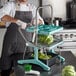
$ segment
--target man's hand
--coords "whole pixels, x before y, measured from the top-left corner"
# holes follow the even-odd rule
[[[22,29],[25,29],[27,25],[27,23],[23,23],[21,26]]]
[[[38,19],[37,21],[37,25],[45,24],[44,23],[42,20]],[[33,19],[32,22],[33,25],[36,25],[36,19]]]
[[[22,28],[23,29],[25,29],[27,25],[28,24],[20,20],[18,20],[17,19],[16,24]]]
[[[2,17],[1,20],[1,21],[6,22],[10,22],[14,23],[18,20],[8,15],[6,15]]]
[[[45,23],[43,22],[45,21],[43,21],[39,19],[39,23],[40,25]]]

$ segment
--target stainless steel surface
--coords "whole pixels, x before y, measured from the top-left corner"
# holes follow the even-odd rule
[[[40,67],[36,65],[32,65],[32,69],[35,70],[40,71],[40,76],[61,76],[62,69],[66,66],[69,65],[69,64],[74,66],[76,70],[76,57],[69,51],[63,52],[62,50],[61,55],[66,59],[65,63],[61,64],[58,64],[51,66],[51,70],[49,71],[45,71]],[[15,68],[15,72],[16,76],[26,76],[25,73],[24,68],[23,70],[23,66],[19,65],[19,66]]]
[[[60,48],[60,51],[71,51],[76,57],[76,29],[64,29],[64,30],[60,32],[55,34],[54,36],[57,36],[58,38],[62,38],[64,43],[63,44],[58,46],[55,50],[58,51]]]
[[[62,31],[55,34],[55,37],[56,35],[59,39],[59,37],[63,39],[65,41],[69,41],[76,42],[76,29],[71,29],[67,30],[69,29],[66,29],[62,30]]]

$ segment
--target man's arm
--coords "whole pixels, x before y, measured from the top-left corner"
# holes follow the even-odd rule
[[[27,25],[27,23],[22,21],[18,19],[16,19],[8,15],[3,16],[1,19],[3,22],[8,22],[15,23],[23,29],[25,29]]]
[[[16,23],[18,19],[16,19],[8,15],[4,15],[1,19],[1,21],[6,22]]]

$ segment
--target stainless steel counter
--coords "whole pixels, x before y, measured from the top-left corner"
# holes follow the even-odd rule
[[[33,68],[31,69],[36,70],[40,71],[40,76],[61,76],[62,69],[65,67],[63,66],[72,65],[75,67],[76,70],[76,57],[69,51],[62,51],[61,54],[65,59],[65,63],[63,64],[56,64],[52,66],[51,65],[51,70],[49,71],[44,71],[43,69],[36,65],[33,65]],[[25,75],[25,72],[22,66],[20,64],[19,66],[15,68],[15,72],[16,76],[26,76],[28,75]],[[30,75],[28,76],[33,76],[34,75]],[[37,76],[36,74],[35,76]]]

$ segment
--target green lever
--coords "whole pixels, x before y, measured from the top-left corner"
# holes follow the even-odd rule
[[[26,65],[24,65],[24,70],[26,71],[30,71],[32,68],[32,66],[28,64]]]

